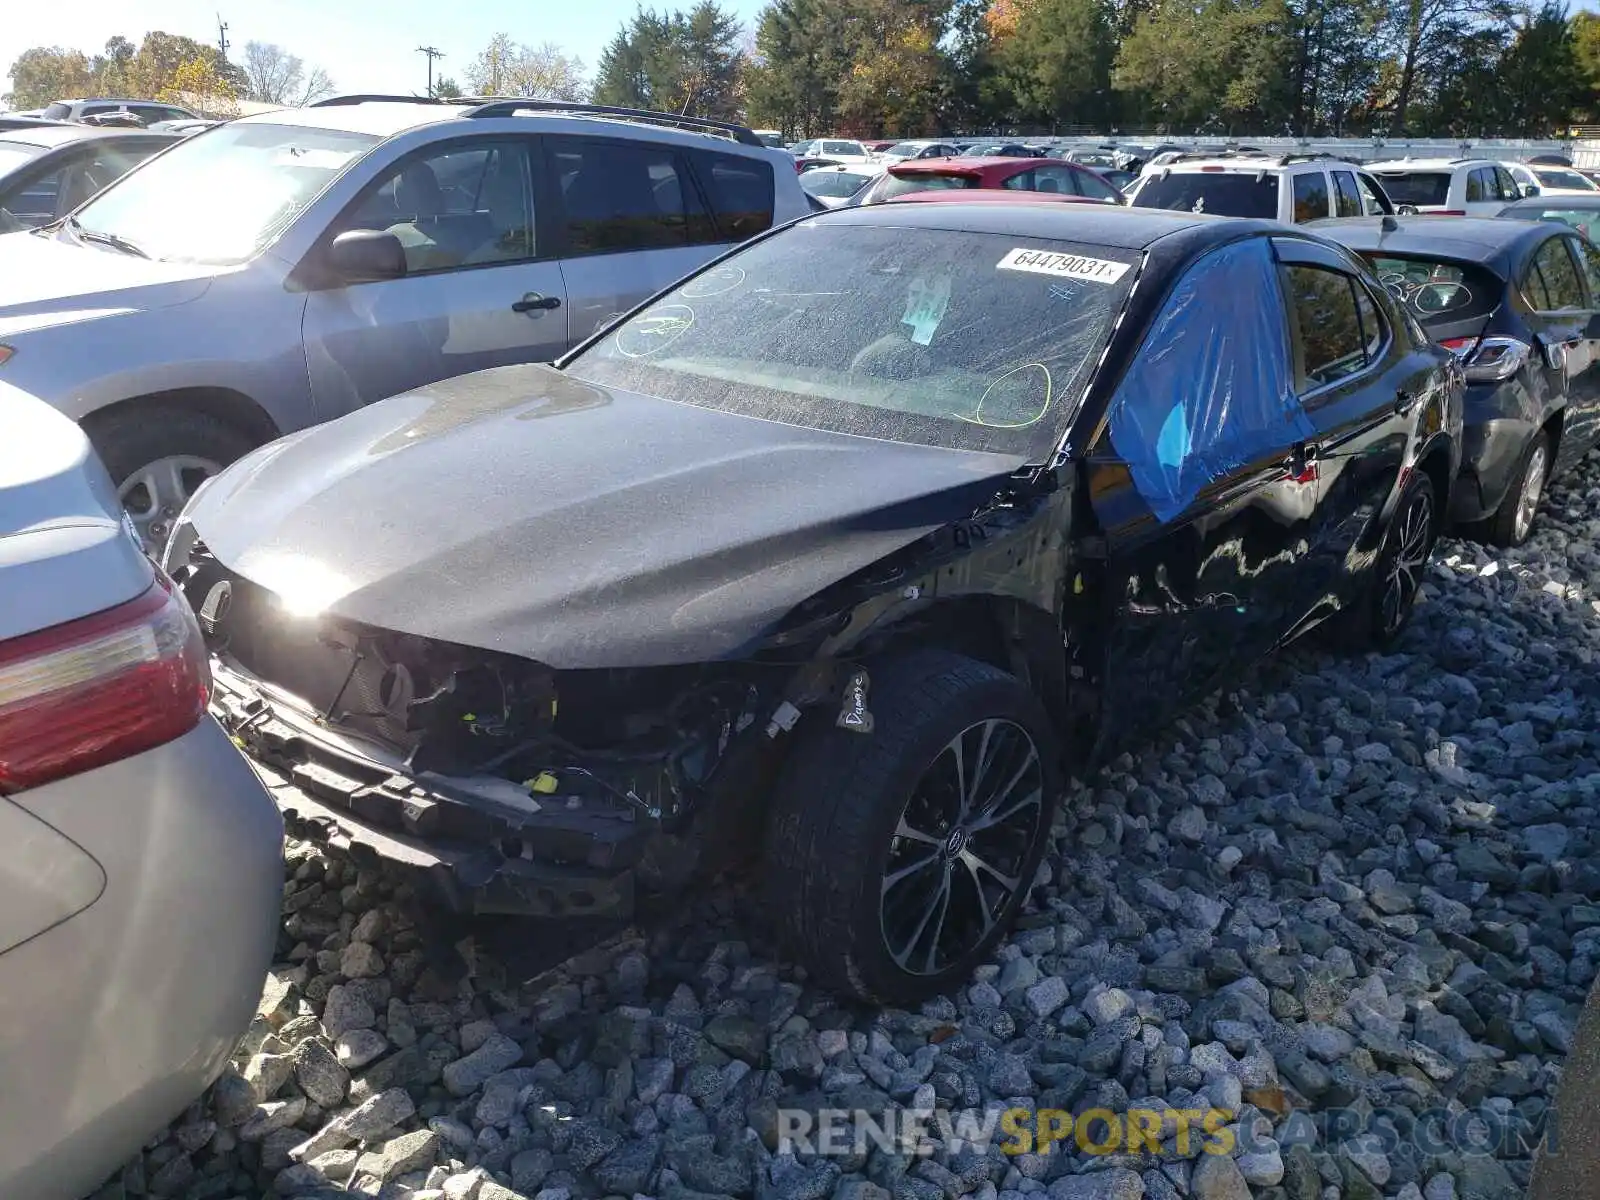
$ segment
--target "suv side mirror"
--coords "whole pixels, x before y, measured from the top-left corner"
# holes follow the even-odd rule
[[[1523,184],[1520,189],[1521,196],[1525,198],[1538,197],[1541,193],[1541,189],[1538,185],[1532,184]]]
[[[407,269],[403,246],[396,235],[386,230],[349,230],[337,235],[327,249],[327,262],[330,270],[342,285],[388,280],[403,277]]]
[[[1395,211],[1396,215],[1407,216],[1412,216],[1419,215],[1420,210],[1415,204],[1402,204],[1395,207]]]

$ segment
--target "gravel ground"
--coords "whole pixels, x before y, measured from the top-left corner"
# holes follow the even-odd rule
[[[636,1195],[666,1200],[956,1200],[1116,1198],[1470,1198],[1518,1195],[1582,1000],[1600,959],[1600,866],[1592,852],[1600,788],[1600,518],[1600,457],[1553,490],[1534,541],[1509,554],[1444,543],[1424,603],[1398,654],[1349,661],[1313,648],[1295,650],[1073,791],[1023,926],[962,993],[912,1012],[848,1010],[808,985],[738,921],[739,896],[721,888],[657,929],[623,935],[521,986],[470,940],[459,955],[431,951],[392,882],[291,842],[283,937],[259,1016],[228,1075],[98,1195],[204,1198],[365,1194],[435,1200],[573,1200]],[[940,1144],[923,1157],[883,1152],[826,1157],[777,1153],[777,1110],[1000,1108],[1016,1105],[1069,1109],[1223,1109],[1238,1146],[1227,1156],[1182,1146],[1169,1119],[1161,1153],[1086,1154],[1069,1140],[1042,1156]]]

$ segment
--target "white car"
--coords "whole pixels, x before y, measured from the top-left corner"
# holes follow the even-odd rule
[[[1394,211],[1386,192],[1371,176],[1350,162],[1324,155],[1271,155],[1244,152],[1217,156],[1199,155],[1182,156],[1149,170],[1137,180],[1127,202],[1132,206],[1299,223],[1338,217],[1382,215]]]
[[[939,141],[918,139],[897,142],[881,152],[878,158],[889,163],[903,162],[922,159],[954,156],[960,153],[954,143]]]
[[[808,155],[833,160],[840,163],[870,163],[876,161],[876,157],[861,141],[830,138],[818,138],[808,143]]]
[[[90,1192],[216,1079],[253,1015],[277,937],[283,879],[281,818],[273,800],[206,708],[212,681],[200,627],[184,596],[142,553],[108,476],[81,430],[51,405],[0,382],[0,715],[0,1004],[6,1036],[0,1036],[0,1196],[22,1200],[73,1200]]]
[[[802,190],[827,208],[841,207],[886,171],[886,164],[850,164],[822,167],[806,171],[799,176],[799,184]]]
[[[1518,185],[1523,195],[1529,197],[1541,195],[1579,195],[1592,196],[1600,193],[1600,186],[1572,167],[1550,164],[1528,163],[1507,163],[1506,167]]]
[[[1491,217],[1497,215],[1503,206],[1522,198],[1522,192],[1507,165],[1493,160],[1477,158],[1439,159],[1403,159],[1369,163],[1368,168],[1397,207],[1406,207],[1428,215]]]

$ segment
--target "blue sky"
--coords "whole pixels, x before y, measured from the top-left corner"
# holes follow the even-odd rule
[[[0,23],[0,72],[6,71],[23,50],[36,45],[63,46],[95,53],[117,32],[136,42],[153,28],[214,43],[218,11],[229,24],[228,38],[236,49],[253,40],[272,42],[329,71],[340,91],[422,91],[426,81],[426,62],[416,47],[430,44],[445,52],[435,71],[456,77],[496,31],[507,31],[515,40],[537,44],[549,40],[580,56],[591,71],[602,47],[638,6],[636,0],[560,0],[531,3],[508,0],[252,0],[135,0],[78,0],[71,4],[15,0]],[[724,5],[748,22],[762,5],[761,0],[724,0]],[[9,88],[9,81],[0,75],[0,94]]]

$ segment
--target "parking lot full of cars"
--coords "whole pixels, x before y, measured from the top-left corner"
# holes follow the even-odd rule
[[[1166,143],[1130,151],[992,139],[806,140],[697,118],[554,101],[357,96],[165,133],[135,102],[64,101],[0,129],[0,412],[0,698],[0,1010],[25,1039],[0,1038],[0,1083],[50,1076],[0,1127],[0,1196],[72,1200],[92,1190],[207,1088],[248,1087],[255,1142],[278,1133],[280,1195],[329,1153],[352,1154],[342,1178],[386,1181],[389,1167],[352,1153],[371,1101],[350,1089],[370,1020],[297,1044],[276,1088],[261,1083],[262,1041],[314,1016],[257,1010],[261,981],[279,954],[284,836],[402,881],[422,912],[617,931],[682,902],[698,881],[754,868],[758,925],[812,986],[872,1011],[941,1004],[993,979],[1036,882],[1053,878],[1065,796],[1115,771],[1292,645],[1390,663],[1439,630],[1424,619],[1440,539],[1515,552],[1600,438],[1600,192],[1569,164],[1198,151]],[[334,920],[338,944],[297,958],[346,980],[316,989],[324,1023],[347,984],[382,973],[345,962],[362,940]],[[227,1065],[254,1014],[251,1078]],[[494,1151],[471,1130],[458,1158]]]

